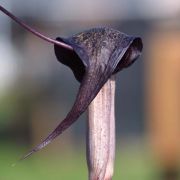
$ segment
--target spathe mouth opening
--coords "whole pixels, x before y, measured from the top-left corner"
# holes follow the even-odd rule
[[[118,72],[124,68],[126,68],[133,64],[140,56],[143,48],[143,46],[141,38],[137,37],[138,38],[134,38],[132,42],[126,51],[121,60],[120,60],[113,73],[114,74]]]

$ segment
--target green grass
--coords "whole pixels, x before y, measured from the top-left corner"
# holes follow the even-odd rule
[[[18,157],[26,152],[24,148],[20,147],[16,147],[12,145],[0,144],[0,180],[73,180],[71,179],[79,180],[83,180],[87,179],[87,169],[84,149],[83,147],[83,151],[77,150],[67,151],[59,153],[48,153],[45,151],[38,153],[30,158],[18,163],[14,167],[10,166],[18,159]],[[113,180],[148,180],[153,179],[152,177],[154,170],[151,161],[146,152],[143,148],[136,148],[128,147],[120,150],[118,148],[116,153],[115,172]]]

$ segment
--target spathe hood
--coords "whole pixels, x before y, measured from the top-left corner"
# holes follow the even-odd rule
[[[128,67],[135,62],[135,61],[140,55],[143,47],[141,39],[142,38],[129,36],[116,30],[109,28],[95,28],[75,35],[67,39],[63,38],[57,38],[57,40],[62,41],[69,45],[73,47],[74,51],[71,51],[57,45],[54,46],[57,59],[62,63],[70,67],[74,74],[76,79],[80,82],[80,87],[74,104],[72,108],[65,118],[49,136],[25,156],[23,158],[27,157],[33,153],[43,148],[59,135],[66,129],[75,122],[78,118],[88,107],[88,106],[96,96],[102,87],[110,77],[112,75],[118,72],[124,68]]]

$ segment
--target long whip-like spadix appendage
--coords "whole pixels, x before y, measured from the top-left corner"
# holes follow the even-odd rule
[[[36,36],[40,38],[53,44],[55,44],[62,47],[63,48],[73,51],[73,48],[69,45],[66,44],[66,43],[55,40],[44,35],[38,32],[23,22],[18,18],[11,13],[0,5],[0,11],[1,11],[12,19],[17,23],[28,31],[32,33]]]

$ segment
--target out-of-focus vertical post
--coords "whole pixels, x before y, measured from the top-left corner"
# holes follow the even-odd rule
[[[155,155],[162,170],[163,179],[173,180],[178,179],[178,166],[180,155],[180,139],[179,141],[180,133],[180,30],[169,29],[165,25],[155,31],[150,38],[150,45],[149,47],[150,51],[148,55],[149,61],[146,69],[147,75],[147,103],[147,113],[149,133],[152,147]]]

